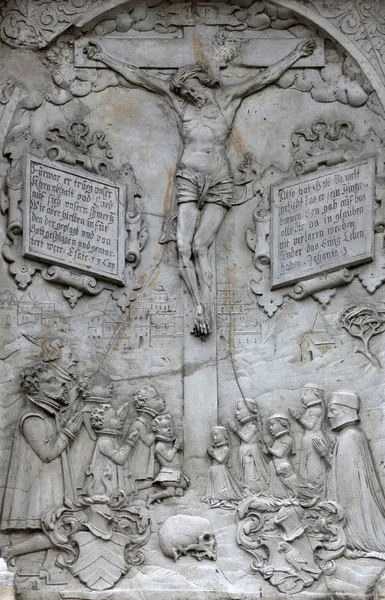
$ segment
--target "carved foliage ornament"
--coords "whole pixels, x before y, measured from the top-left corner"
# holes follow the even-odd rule
[[[4,187],[1,192],[1,211],[8,216],[7,234],[10,241],[3,243],[2,255],[10,263],[9,270],[19,288],[25,290],[38,270],[44,279],[65,286],[63,294],[73,308],[83,293],[94,295],[112,285],[99,281],[98,277],[120,284],[125,284],[124,261],[129,263],[127,276],[133,279],[134,270],[140,262],[141,252],[148,239],[148,232],[135,201],[141,192],[130,165],[124,165],[115,173],[112,164],[113,153],[104,133],[100,131],[90,132],[88,124],[74,121],[66,125],[58,123],[46,130],[46,142],[42,148],[32,137],[29,129],[15,125],[7,134],[4,144],[4,155],[8,157],[11,163],[6,172]],[[3,94],[5,104],[12,99],[15,86],[7,86]],[[20,111],[37,107],[35,101],[26,105],[16,105],[16,117]],[[115,195],[116,217],[111,217]],[[100,256],[94,255],[100,245]],[[26,158],[28,150],[34,153]],[[117,247],[113,248],[112,236]],[[94,178],[86,173],[95,173]],[[95,252],[88,251],[95,246]],[[92,196],[97,202],[91,203]]]
[[[12,46],[20,46],[32,48],[41,48],[45,46],[57,35],[66,29],[95,4],[102,4],[101,0],[71,0],[64,2],[60,0],[30,0],[26,2],[22,0],[13,0],[4,4],[1,10],[2,20],[0,27],[0,36],[3,41]]]
[[[330,575],[336,570],[335,560],[342,555],[346,548],[346,537],[344,531],[344,512],[338,504],[330,501],[320,501],[316,498],[307,504],[301,503],[295,499],[279,500],[265,494],[258,497],[245,499],[238,507],[238,515],[240,519],[237,532],[237,541],[242,548],[253,556],[251,566],[252,572],[258,572],[281,592],[292,595],[300,592],[310,586],[324,574]]]
[[[366,54],[380,74],[383,74],[383,66],[385,62],[385,6],[382,0],[324,0],[320,2],[316,0],[298,0],[301,4],[312,8],[323,17],[331,20],[334,26],[336,26],[357,45],[364,54]]]
[[[57,559],[57,565],[69,568],[72,574],[80,579],[90,589],[100,591],[111,588],[129,569],[130,565],[138,566],[143,563],[144,557],[139,549],[148,541],[151,532],[149,515],[142,508],[125,504],[125,497],[115,498],[105,496],[81,497],[78,501],[66,500],[64,505],[49,509],[43,518],[43,530],[55,546],[62,550]]]
[[[248,2],[249,6],[243,6],[212,1],[208,2],[166,2],[159,0],[156,6],[148,7],[144,1],[123,9],[117,17],[99,22],[94,29],[95,35],[117,32],[124,33],[132,29],[138,31],[155,31],[159,33],[173,33],[184,27],[192,27],[197,23],[202,23],[211,26],[221,26],[231,31],[256,30],[264,30],[270,27],[279,30],[286,29],[296,24],[296,20],[290,10],[276,6],[268,1]]]
[[[332,123],[319,119],[308,129],[296,130],[292,136],[293,162],[285,180],[282,172],[274,168],[266,169],[261,176],[261,196],[253,215],[256,228],[246,231],[247,244],[254,254],[254,265],[259,273],[259,279],[251,281],[251,289],[258,297],[258,302],[270,318],[288,297],[298,300],[311,296],[325,308],[339,287],[348,284],[356,277],[371,295],[384,282],[383,229],[383,168],[384,142],[371,130],[363,140],[357,137],[352,123],[343,121]],[[275,239],[270,236],[270,220],[274,229]],[[266,191],[272,185],[271,199]],[[290,280],[294,283],[293,287],[286,287]]]

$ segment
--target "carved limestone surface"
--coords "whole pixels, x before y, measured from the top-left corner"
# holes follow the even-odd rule
[[[282,592],[289,595],[297,594],[310,586],[321,577],[323,573],[332,574],[336,567],[335,560],[344,552],[346,545],[345,536],[343,531],[344,515],[342,509],[336,503],[314,501],[310,508],[292,500],[281,503],[273,498],[261,496],[246,500],[238,507],[241,520],[238,526],[237,537],[240,546],[255,557],[251,565],[253,572],[259,572]]]
[[[122,189],[105,179],[88,176],[84,177],[80,171],[59,166],[52,162],[28,156],[26,161],[25,182],[25,196],[23,206],[23,255],[31,258],[77,268],[97,276],[122,283],[124,266],[124,253],[122,229],[124,229],[123,195]]]
[[[374,161],[369,159],[359,163],[350,163],[345,169],[329,170],[323,174],[312,175],[275,185],[272,191],[272,250],[273,254],[272,267],[272,286],[277,287],[294,281],[306,275],[318,274],[340,267],[373,259],[373,240],[374,234],[372,222],[373,202]],[[302,214],[307,222],[308,231],[301,222]],[[335,236],[333,244],[333,234],[343,233]],[[360,204],[365,207],[363,213]]]
[[[183,555],[189,555],[199,561],[205,559],[212,560],[216,560],[216,540],[210,522],[204,518],[185,515],[174,515],[168,519],[162,526],[159,531],[159,544],[163,553],[175,561]]]
[[[385,434],[384,385],[385,347],[385,136],[384,1],[375,0],[7,0],[0,7],[0,600],[203,600],[278,600],[382,600],[385,587]]]
[[[84,293],[94,295],[99,293],[105,288],[95,277],[121,285],[126,281],[125,261],[130,265],[130,275],[140,261],[142,251],[148,239],[148,232],[134,198],[141,193],[131,166],[128,162],[117,173],[111,172],[112,149],[102,130],[91,133],[86,122],[72,121],[67,127],[59,123],[47,129],[43,151],[27,129],[21,138],[26,140],[18,152],[13,151],[15,142],[11,132],[7,137],[11,164],[6,175],[6,190],[3,197],[2,210],[8,217],[7,233],[13,244],[6,242],[3,246],[2,255],[10,264],[9,271],[14,277],[19,288],[23,289],[31,283],[33,275],[39,270],[46,281],[55,281],[68,286],[62,293],[72,308]],[[21,156],[20,151],[33,147],[38,153]],[[14,236],[23,236],[23,247],[20,252],[21,240]],[[42,270],[40,262],[51,265]],[[24,257],[32,259],[39,262],[27,262]]]
[[[259,297],[258,302],[271,317],[283,303],[285,296],[300,300],[310,295],[323,306],[327,305],[336,292],[335,288],[347,285],[356,275],[369,294],[382,285],[382,251],[383,235],[381,222],[382,208],[374,201],[381,201],[382,163],[383,142],[373,131],[362,140],[355,135],[353,124],[347,121],[328,122],[323,119],[313,123],[311,129],[298,129],[291,136],[293,160],[291,170],[296,177],[292,179],[279,179],[280,171],[273,169],[261,173],[262,179],[271,184],[270,199],[266,192],[262,193],[254,213],[255,229],[246,230],[246,242],[254,254],[254,264],[259,273],[259,281],[252,280],[251,289]],[[360,198],[363,203],[368,199],[366,217],[359,206]],[[354,270],[340,267],[350,267],[360,263],[364,265]],[[292,289],[286,289],[287,284],[296,283]],[[301,218],[306,219],[306,227],[302,227]],[[363,176],[363,181],[350,182]],[[357,231],[360,222],[364,226]],[[358,160],[352,160],[358,156],[363,156]],[[330,168],[322,169],[326,165]]]
[[[211,331],[213,270],[207,257],[209,249],[228,210],[232,205],[234,192],[232,175],[226,151],[226,143],[237,111],[243,98],[275,82],[286,70],[300,59],[313,53],[316,44],[311,40],[303,41],[289,54],[261,76],[251,76],[244,78],[241,87],[233,85],[223,89],[218,78],[210,74],[207,66],[201,62],[192,67],[181,67],[172,78],[168,87],[164,81],[142,74],[140,70],[109,56],[97,41],[91,41],[83,50],[88,57],[109,67],[125,79],[129,84],[143,88],[159,94],[175,113],[180,125],[183,150],[175,173],[176,199],[178,208],[177,229],[177,243],[181,276],[193,301],[195,315],[191,331],[195,336],[207,336]],[[207,153],[207,161],[198,160],[198,156]],[[189,105],[189,110],[181,104],[180,99]],[[212,126],[206,127],[206,121],[212,122]]]
[[[7,570],[7,566],[5,561],[1,558],[0,565],[0,589],[4,600],[14,600],[15,596],[14,583],[14,575]]]

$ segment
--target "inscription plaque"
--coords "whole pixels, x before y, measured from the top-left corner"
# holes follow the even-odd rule
[[[27,155],[25,169],[23,256],[41,260],[48,263],[73,267],[105,279],[115,282],[123,283],[124,266],[124,211],[122,187],[105,178],[76,169],[63,164]]]
[[[295,282],[305,277],[318,275],[336,268],[365,262],[373,258],[373,218],[374,158],[368,157],[345,165],[332,168],[295,179],[282,181],[272,185],[272,288]]]

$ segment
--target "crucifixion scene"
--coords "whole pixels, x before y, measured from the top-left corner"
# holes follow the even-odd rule
[[[233,177],[226,149],[236,113],[244,98],[258,92],[276,81],[301,58],[312,55],[315,43],[310,39],[299,43],[296,49],[280,61],[257,74],[250,74],[240,82],[223,84],[219,78],[210,73],[208,66],[202,62],[178,69],[170,82],[165,82],[105,54],[97,43],[92,41],[84,49],[88,57],[103,63],[119,74],[129,83],[161,96],[176,114],[179,122],[182,147],[175,174],[175,183],[178,209],[177,226],[177,243],[180,273],[191,297],[194,307],[194,318],[190,332],[196,336],[205,336],[211,333],[213,272],[209,256],[209,250],[234,198]]]
[[[267,0],[83,0],[8,0],[0,9],[0,379],[0,600],[191,600],[276,599],[315,600],[381,600],[385,589],[384,353],[385,319],[385,185],[385,46],[383,36],[384,9],[379,1]]]

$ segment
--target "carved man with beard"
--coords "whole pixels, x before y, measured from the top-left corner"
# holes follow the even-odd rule
[[[213,275],[208,253],[223,220],[233,201],[233,179],[226,147],[236,113],[244,98],[276,82],[283,73],[301,58],[312,54],[315,47],[314,40],[307,40],[300,43],[295,50],[274,65],[258,73],[254,72],[233,84],[222,86],[219,80],[210,74],[207,66],[203,62],[178,70],[169,83],[105,54],[98,43],[91,41],[84,49],[89,58],[102,62],[123,77],[129,84],[143,88],[162,97],[177,116],[180,128],[182,146],[175,176],[178,206],[177,243],[180,272],[194,304],[194,320],[190,332],[197,336],[204,336],[210,333],[211,325],[210,312]]]
[[[77,359],[74,355],[69,342],[66,338],[60,336],[44,339],[41,347],[42,355],[42,361],[51,368],[53,373],[58,379],[63,380],[66,389],[67,403],[71,404],[77,397],[77,391],[76,380],[74,372],[77,363]]]
[[[2,548],[2,554],[5,559],[11,559],[20,555],[49,549],[52,545],[48,537],[41,532],[44,513],[51,507],[62,504],[65,496],[75,498],[75,490],[71,466],[67,450],[69,446],[76,437],[81,427],[83,416],[81,412],[77,412],[61,425],[58,416],[66,401],[65,382],[54,374],[51,368],[46,363],[38,363],[25,369],[21,374],[20,385],[29,405],[19,418],[16,428],[1,517],[1,530],[8,531],[31,530],[33,535],[24,540]]]

